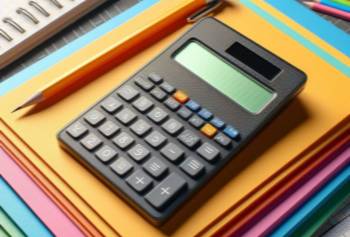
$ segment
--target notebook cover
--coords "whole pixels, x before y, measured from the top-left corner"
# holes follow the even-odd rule
[[[50,231],[32,211],[4,179],[0,175],[0,188],[1,192],[0,199],[0,205],[2,208],[19,228],[20,228],[26,236],[54,237]]]
[[[348,97],[345,88],[350,85],[346,77],[325,61],[272,26],[249,9],[239,4],[234,7],[226,7],[217,17],[297,66],[309,74],[309,81],[303,93],[286,108],[253,142],[254,149],[246,149],[193,200],[186,205],[185,209],[196,203],[202,204],[182,225],[174,225],[173,229],[165,230],[153,227],[94,177],[58,147],[55,134],[69,121],[106,93],[156,55],[186,30],[188,26],[163,39],[158,43],[129,60],[82,89],[46,110],[30,116],[19,118],[19,114],[10,115],[9,111],[20,101],[31,93],[33,89],[43,85],[55,74],[64,69],[65,65],[71,65],[94,53],[107,44],[101,44],[102,39],[123,35],[121,29],[114,31],[58,64],[54,67],[3,98],[4,104],[0,112],[3,120],[23,141],[31,150],[27,154],[31,161],[61,189],[66,191],[73,203],[88,217],[98,219],[109,227],[123,235],[141,235],[145,233],[154,236],[174,235],[179,236],[200,234],[205,235],[209,229],[226,216],[236,215],[257,197],[258,191],[264,192],[263,186],[267,188],[274,183],[273,179],[282,175],[284,171],[298,161],[308,157],[307,152],[301,154],[308,147],[328,131],[342,121],[345,123],[349,122],[348,107],[339,101],[345,101]],[[263,32],[269,32],[279,41],[273,41]],[[115,218],[116,212],[110,210],[118,210],[125,218]],[[96,226],[102,231],[106,231],[103,224],[96,222]],[[316,69],[307,62],[316,62],[321,69]],[[335,80],[320,80],[327,75]],[[42,132],[36,137],[38,126]],[[333,94],[334,89],[338,90],[336,98]],[[286,49],[285,44],[297,54]],[[96,211],[95,215],[88,214],[92,210]],[[146,16],[146,11],[139,16]],[[82,187],[80,180],[85,180]],[[81,178],[76,180],[76,174]],[[97,199],[95,193],[100,193]],[[45,139],[45,146],[41,143]],[[65,111],[63,116],[61,110]],[[219,209],[217,203],[221,204]],[[130,222],[135,224],[130,226]]]
[[[22,231],[13,221],[4,210],[0,207],[0,225],[9,236],[18,237],[25,237],[24,233]],[[1,237],[1,233],[0,235]]]
[[[33,211],[50,230],[55,236],[68,236],[83,237],[84,235],[66,215],[55,204],[50,198],[43,193],[40,189],[16,164],[12,159],[4,150],[0,148],[0,173],[5,180]],[[61,220],[58,223],[57,220]]]

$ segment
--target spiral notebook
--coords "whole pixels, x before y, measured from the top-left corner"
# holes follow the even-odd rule
[[[9,64],[65,27],[104,2],[106,0],[0,0],[0,69]]]

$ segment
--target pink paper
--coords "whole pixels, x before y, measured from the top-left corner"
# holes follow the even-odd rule
[[[282,203],[274,208],[271,212],[266,215],[257,223],[253,226],[241,236],[246,237],[256,237],[265,236],[279,224],[287,217],[292,213],[302,204],[306,201],[322,186],[348,164],[350,163],[350,148],[348,148],[327,165],[308,181],[299,189],[293,193]]]
[[[62,237],[71,236],[77,237],[81,237],[85,236],[75,225],[55,204],[25,173],[12,159],[4,150],[0,148],[0,173],[3,177],[12,187],[17,193],[34,212],[50,230],[55,236]]]

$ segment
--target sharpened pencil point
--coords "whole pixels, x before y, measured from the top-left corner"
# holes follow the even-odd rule
[[[10,113],[13,113],[23,108],[21,107],[23,106],[20,106],[16,108]]]
[[[26,107],[40,102],[43,98],[43,97],[42,93],[36,93],[27,100],[22,104],[17,107],[17,108],[12,111],[12,113],[13,113],[21,109]]]

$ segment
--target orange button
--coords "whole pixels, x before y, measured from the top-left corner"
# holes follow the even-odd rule
[[[215,127],[208,123],[207,123],[201,128],[201,132],[203,133],[210,138],[211,138],[217,133],[217,129]]]
[[[184,91],[177,90],[174,94],[173,96],[178,102],[183,103],[187,102],[189,99],[188,95],[183,92]]]

